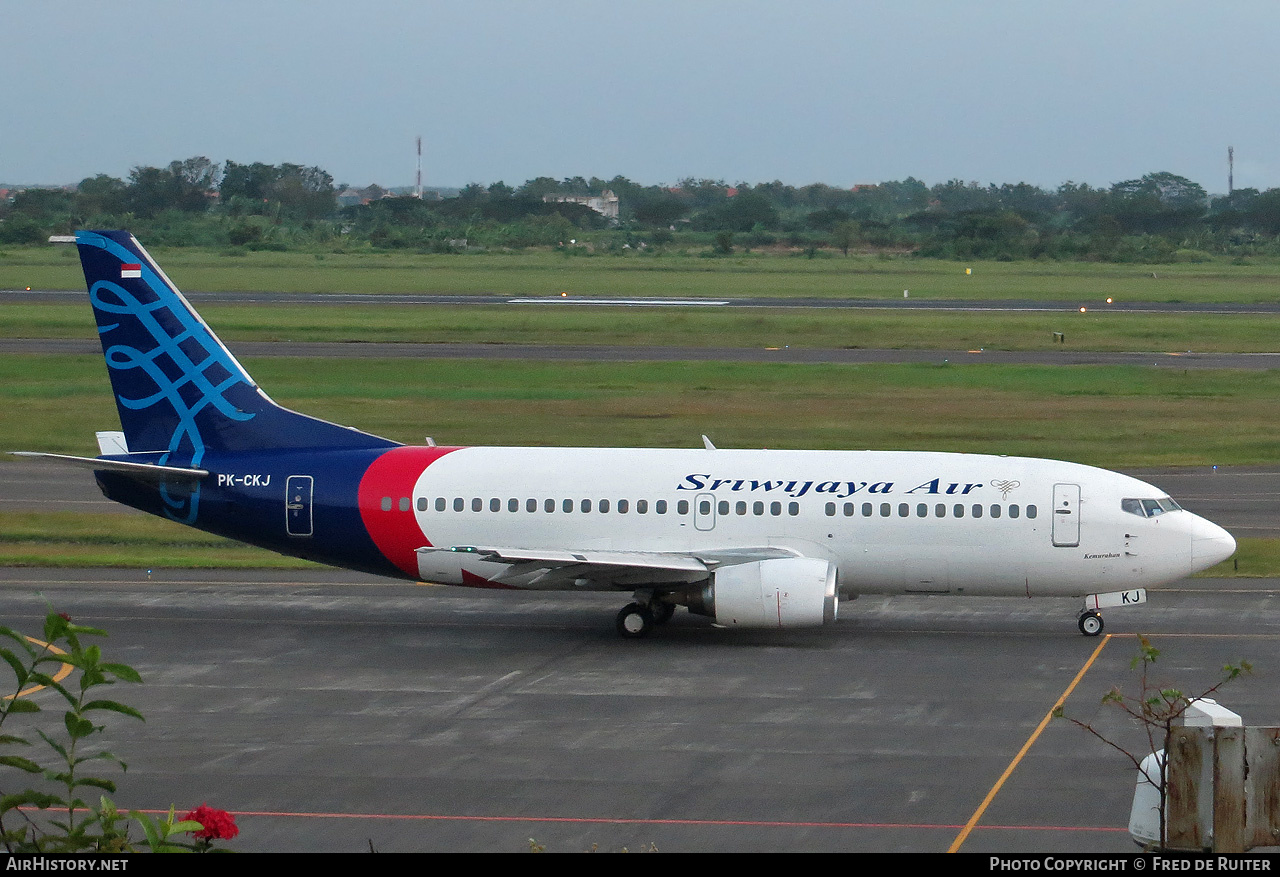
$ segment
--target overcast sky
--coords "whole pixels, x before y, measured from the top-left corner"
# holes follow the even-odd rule
[[[132,168],[200,155],[221,161],[318,164],[342,184],[412,185],[415,136],[424,137],[424,182],[434,186],[581,175],[670,184],[687,177],[845,186],[913,176],[930,184],[953,179],[1055,186],[1068,180],[1103,186],[1161,169],[1189,177],[1213,193],[1227,190],[1227,146],[1234,146],[1236,187],[1280,188],[1280,4],[1273,0],[1045,0],[889,0],[885,2],[596,0],[357,2],[0,0],[0,183],[71,183],[100,172],[124,178]]]

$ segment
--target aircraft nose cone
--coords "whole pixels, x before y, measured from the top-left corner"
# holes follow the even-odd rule
[[[1205,519],[1197,517],[1192,525],[1192,564],[1194,572],[1204,570],[1231,557],[1236,551],[1236,541],[1225,529]]]

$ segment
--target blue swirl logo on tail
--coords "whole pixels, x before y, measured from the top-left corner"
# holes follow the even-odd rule
[[[134,448],[131,443],[130,451],[163,451],[158,463],[200,467],[208,447],[198,418],[210,414],[241,422],[252,419],[256,414],[244,411],[226,397],[229,391],[241,385],[254,389],[252,382],[229,353],[146,259],[142,259],[140,283],[155,299],[145,302],[127,286],[101,277],[91,282],[89,293],[97,318],[106,360],[123,422],[129,412],[147,413],[147,424],[161,424],[169,434],[166,448]],[[167,518],[190,525],[197,517],[200,494],[200,483],[176,485],[165,482],[159,486]],[[77,243],[100,247],[124,264],[136,263],[139,256],[110,238],[82,231]],[[138,279],[128,285],[138,290]]]

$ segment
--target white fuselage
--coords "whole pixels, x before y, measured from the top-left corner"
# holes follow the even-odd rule
[[[1144,515],[1123,510],[1122,501],[1167,498],[1161,490],[1135,478],[1089,466],[1049,460],[972,454],[870,451],[706,450],[519,448],[476,448],[448,452],[421,471],[409,497],[424,543],[435,547],[488,546],[681,553],[775,547],[836,564],[842,594],[944,593],[982,595],[1063,596],[1160,586],[1230,557],[1236,543],[1223,529],[1183,509]],[[422,559],[421,576],[454,585],[505,573],[507,585],[523,586],[502,564],[440,555]]]

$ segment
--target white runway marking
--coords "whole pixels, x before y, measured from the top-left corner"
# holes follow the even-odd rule
[[[562,297],[558,298],[518,298],[506,300],[510,304],[556,304],[657,307],[664,306],[726,306],[730,302],[722,300],[643,299],[614,299]]]

